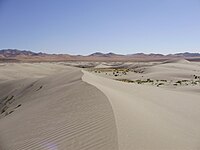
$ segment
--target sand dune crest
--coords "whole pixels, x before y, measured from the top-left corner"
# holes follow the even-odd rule
[[[106,150],[104,149],[114,150],[118,149],[117,138],[117,133],[115,121],[112,109],[109,102],[104,94],[94,87],[82,81],[82,72],[78,69],[70,69],[70,71],[64,71],[41,78],[37,78],[22,80],[16,80],[12,82],[6,82],[0,85],[1,90],[7,84],[4,94],[9,96],[13,95],[13,103],[7,104],[9,108],[1,114],[0,125],[0,149],[3,150],[78,150],[90,150],[88,149],[97,150]],[[12,111],[12,113],[5,115],[5,113]],[[19,108],[15,107],[20,104]],[[12,91],[11,89],[17,89]]]

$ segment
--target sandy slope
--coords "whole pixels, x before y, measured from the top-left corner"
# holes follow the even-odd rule
[[[200,93],[200,63],[196,62],[190,62],[186,60],[170,60],[172,61],[162,62],[152,62],[148,64],[146,63],[141,62],[135,63],[125,63],[122,65],[117,65],[108,69],[106,68],[97,68],[88,70],[93,73],[100,76],[117,80],[125,80],[136,81],[138,80],[143,81],[147,81],[147,79],[151,79],[152,82],[148,82],[144,83],[143,84],[155,86],[158,86],[162,88],[172,89],[173,90],[190,92],[195,93]],[[124,75],[123,71],[124,73],[123,69],[127,72]],[[195,79],[195,76],[199,78]],[[121,71],[119,70],[122,69]],[[126,70],[129,69],[128,71]],[[115,72],[117,71],[118,73]]]
[[[108,97],[110,101],[115,115],[118,133],[118,141],[120,150],[129,150],[133,149],[138,150],[195,150],[200,149],[200,98],[199,94],[183,92],[168,90],[151,86],[131,84],[113,80],[95,75],[84,71],[83,80],[95,86],[103,92]]]
[[[72,69],[68,67],[68,69],[66,66],[57,64],[58,63],[24,63],[1,63],[0,66],[0,81],[13,80],[23,79],[28,78],[40,78],[45,77],[51,74],[56,73],[60,73],[67,70],[71,70]]]
[[[63,66],[59,66],[56,64],[6,64],[6,68],[1,67],[0,72],[3,80],[0,84],[0,108],[2,112],[2,107],[6,106],[9,108],[0,115],[0,150],[90,150],[114,150],[118,149],[116,124],[111,106],[105,95],[93,86],[83,82],[81,78],[83,74],[79,69]]]
[[[33,64],[27,63],[16,64],[0,64],[0,150],[99,150],[130,150],[134,149],[139,150],[200,150],[200,99],[199,92],[179,91],[172,89],[169,90],[154,86],[133,84],[122,82],[103,77],[73,67],[69,67],[64,63],[37,63]],[[132,64],[128,63],[129,67],[144,69],[144,73],[138,73],[130,72],[122,77],[133,78],[141,76],[148,78],[173,79],[190,79],[194,74],[199,75],[200,66],[199,63],[192,63],[183,61],[173,62],[163,63],[153,63],[149,65],[141,63]],[[93,65],[87,63],[81,62],[78,66]]]

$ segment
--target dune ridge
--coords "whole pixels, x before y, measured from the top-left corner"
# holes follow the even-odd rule
[[[4,104],[9,107],[1,114],[0,123],[0,149],[3,150],[69,150],[87,150],[91,149],[106,150],[104,149],[114,150],[118,149],[117,138],[117,131],[113,112],[110,104],[105,95],[96,88],[87,83],[83,82],[81,78],[83,74],[79,69],[66,66],[59,71],[49,71],[49,74],[43,74],[42,77],[37,77],[42,73],[37,71],[32,73],[32,79],[28,71],[34,68],[43,67],[41,63],[38,67],[37,64],[29,64],[27,68],[25,63],[21,65],[23,71],[22,76],[12,75],[8,74],[8,79],[12,78],[12,82],[9,80],[2,81],[0,85],[0,89],[1,100],[4,98],[4,102],[12,96],[12,102]],[[12,71],[18,73],[18,68],[12,67]],[[49,68],[53,67],[55,65],[50,65]],[[6,78],[6,74],[2,75]]]
[[[156,62],[146,63],[133,63],[129,62],[125,63],[102,63],[97,62],[93,63],[83,62],[63,63],[6,63],[0,65],[0,150],[78,150],[82,149],[101,150],[128,150],[132,149],[141,150],[198,150],[200,147],[199,141],[200,137],[200,105],[199,96],[200,74],[199,63],[173,62],[167,63],[160,63]],[[149,81],[140,83],[138,81]],[[162,81],[163,85],[158,86]]]
[[[199,139],[200,141],[200,118],[199,120],[200,112],[200,103],[198,94],[188,93],[177,91],[172,91],[151,86],[139,85],[126,83],[118,81],[95,75],[89,72],[83,71],[84,73],[83,80],[95,86],[105,94],[109,99],[113,109],[115,115],[117,128],[118,132],[118,138],[119,150],[128,150],[132,149],[143,150],[194,150],[200,148]]]

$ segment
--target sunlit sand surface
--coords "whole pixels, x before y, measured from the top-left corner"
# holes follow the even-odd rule
[[[200,63],[196,62],[192,62],[183,59],[179,60],[172,60],[160,62],[100,62],[71,62],[49,63],[5,63],[0,65],[0,142],[0,149],[5,150],[98,150],[129,150],[133,149],[140,150],[195,150],[200,148]]]

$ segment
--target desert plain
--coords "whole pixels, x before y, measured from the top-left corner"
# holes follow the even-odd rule
[[[200,62],[193,62],[183,59],[173,59],[164,61],[148,62],[89,62],[85,61],[57,62],[25,63],[0,63],[0,150],[200,150]]]

